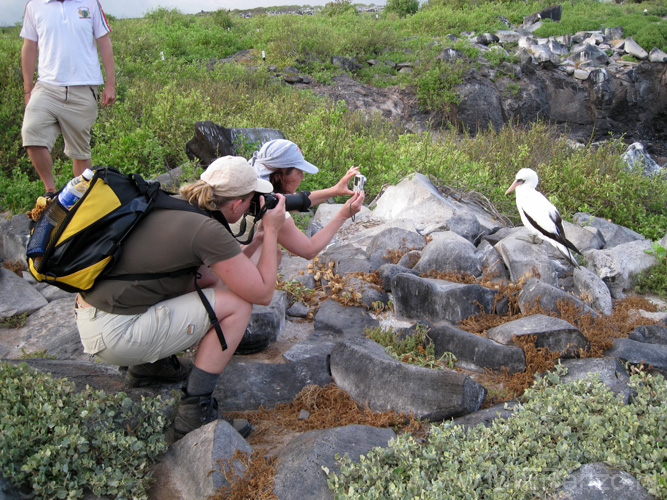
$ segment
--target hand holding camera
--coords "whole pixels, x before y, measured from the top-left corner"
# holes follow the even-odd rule
[[[255,218],[256,223],[260,221],[267,210],[271,210],[278,205],[279,199],[275,193],[264,194],[260,193],[255,193],[247,213]],[[310,206],[310,200],[307,191],[301,191],[294,194],[281,195],[285,200],[285,211],[298,211],[303,212],[307,211]]]
[[[265,201],[260,209],[260,217],[263,221],[262,227],[266,230],[271,228],[277,231],[280,229],[285,220],[286,204],[286,196],[279,194],[266,196],[271,196],[270,202],[271,206],[269,207]],[[256,223],[258,220],[256,217]]]

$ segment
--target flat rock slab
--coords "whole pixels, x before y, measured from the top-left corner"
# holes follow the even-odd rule
[[[525,355],[522,348],[514,345],[504,345],[488,338],[445,325],[429,326],[428,335],[434,343],[435,356],[439,358],[447,352],[451,352],[457,359],[456,365],[462,368],[478,371],[483,371],[487,369],[500,372],[505,367],[511,374],[523,371],[526,366]]]
[[[5,318],[13,316],[32,313],[47,305],[47,299],[25,280],[14,273],[4,268],[0,268],[0,317]]]
[[[493,301],[497,291],[486,288],[476,284],[463,284],[437,279],[423,278],[404,273],[394,276],[391,286],[394,297],[395,312],[399,318],[411,320],[426,320],[432,323],[436,323],[444,320],[456,323],[471,316],[484,312],[491,313],[493,309]]]
[[[0,346],[6,347],[7,357],[18,358],[25,354],[43,353],[48,356],[52,356],[62,360],[91,360],[90,355],[84,353],[74,315],[74,297],[55,299],[28,317],[23,327],[15,329],[0,329]]]
[[[379,326],[379,321],[371,316],[365,308],[361,307],[346,307],[332,299],[328,299],[321,305],[316,314],[314,320],[315,337],[347,338],[364,337],[364,330],[367,328],[373,328]]]
[[[632,389],[628,386],[629,376],[623,365],[617,359],[609,358],[586,358],[582,359],[570,359],[561,363],[567,370],[567,374],[560,378],[566,383],[585,378],[590,376],[595,373],[605,385],[612,391],[617,394],[621,395],[624,403],[628,403],[632,394]]]
[[[400,362],[390,357],[382,346],[368,339],[359,339],[339,343],[332,351],[330,360],[331,374],[337,386],[345,390],[360,404],[368,404],[373,411],[392,410],[399,413],[413,413],[415,417],[435,421],[476,411],[481,404],[486,392],[485,388],[468,376],[452,370],[436,370]]]
[[[536,314],[503,324],[487,330],[487,337],[504,345],[515,345],[512,338],[534,335],[536,339],[535,347],[547,348],[551,351],[562,353],[563,357],[576,357],[580,350],[590,348],[590,343],[578,329],[566,321],[553,317],[540,314]]]
[[[262,405],[266,407],[272,407],[279,403],[290,403],[306,385],[313,385],[325,386],[331,382],[326,355],[315,355],[291,363],[273,364],[247,361],[234,357],[222,373],[213,395],[217,398],[222,411],[241,411],[256,410]]]
[[[389,441],[396,437],[392,429],[358,425],[347,426],[306,432],[294,438],[278,456],[274,487],[274,492],[280,500],[299,500],[311,498],[320,500],[333,499],[333,492],[327,488],[327,475],[321,467],[325,467],[331,472],[339,473],[340,467],[336,454],[346,455],[353,461],[358,461],[360,457],[376,447],[386,447]]]
[[[603,353],[608,356],[620,359],[633,363],[643,363],[663,372],[667,372],[667,345],[649,344],[632,340],[625,338],[620,338],[615,340],[612,348]]]

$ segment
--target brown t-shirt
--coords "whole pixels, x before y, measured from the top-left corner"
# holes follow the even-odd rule
[[[203,265],[209,266],[217,262],[232,258],[241,252],[240,246],[224,226],[214,219],[201,214],[177,210],[156,209],[137,225],[123,245],[122,255],[109,275],[157,273],[171,272]],[[111,278],[100,280],[88,291],[82,294],[83,299],[94,307],[109,313],[130,315],[143,313],[154,304],[186,293],[193,282],[194,274],[189,273],[182,276],[152,280],[130,281],[115,280]]]

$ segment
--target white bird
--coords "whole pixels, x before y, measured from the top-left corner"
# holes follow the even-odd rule
[[[523,168],[517,173],[513,183],[505,193],[506,195],[515,190],[516,194],[516,203],[522,222],[532,235],[534,244],[543,238],[556,247],[565,258],[575,267],[580,267],[572,254],[572,250],[581,255],[580,251],[565,237],[561,216],[557,208],[542,194],[536,190],[538,179],[537,173],[533,170],[528,168]]]

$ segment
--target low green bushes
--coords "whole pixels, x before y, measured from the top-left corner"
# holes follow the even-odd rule
[[[588,378],[565,384],[557,373],[551,373],[536,382],[533,388],[524,393],[521,403],[514,408],[513,416],[506,420],[496,419],[488,428],[482,425],[466,430],[449,422],[433,426],[425,444],[408,435],[400,435],[385,448],[377,448],[355,463],[343,457],[340,473],[329,475],[328,483],[337,499],[352,498],[356,500],[413,498],[441,500],[469,498],[501,500],[544,498],[566,480],[569,474],[584,464],[602,462],[633,474],[650,493],[660,498],[667,498],[667,441],[667,408],[664,404],[667,394],[667,383],[662,376],[635,374],[630,379],[631,386],[636,392],[630,404],[625,404],[597,378]]]
[[[87,487],[97,496],[108,495],[115,498],[144,498],[151,479],[149,466],[168,449],[163,431],[167,424],[163,400],[143,398],[140,404],[134,402],[123,393],[108,395],[101,391],[87,390],[79,393],[68,380],[53,378],[32,369],[25,364],[1,363],[0,368],[0,469],[0,474],[19,487],[26,487],[40,498],[80,499]]]

